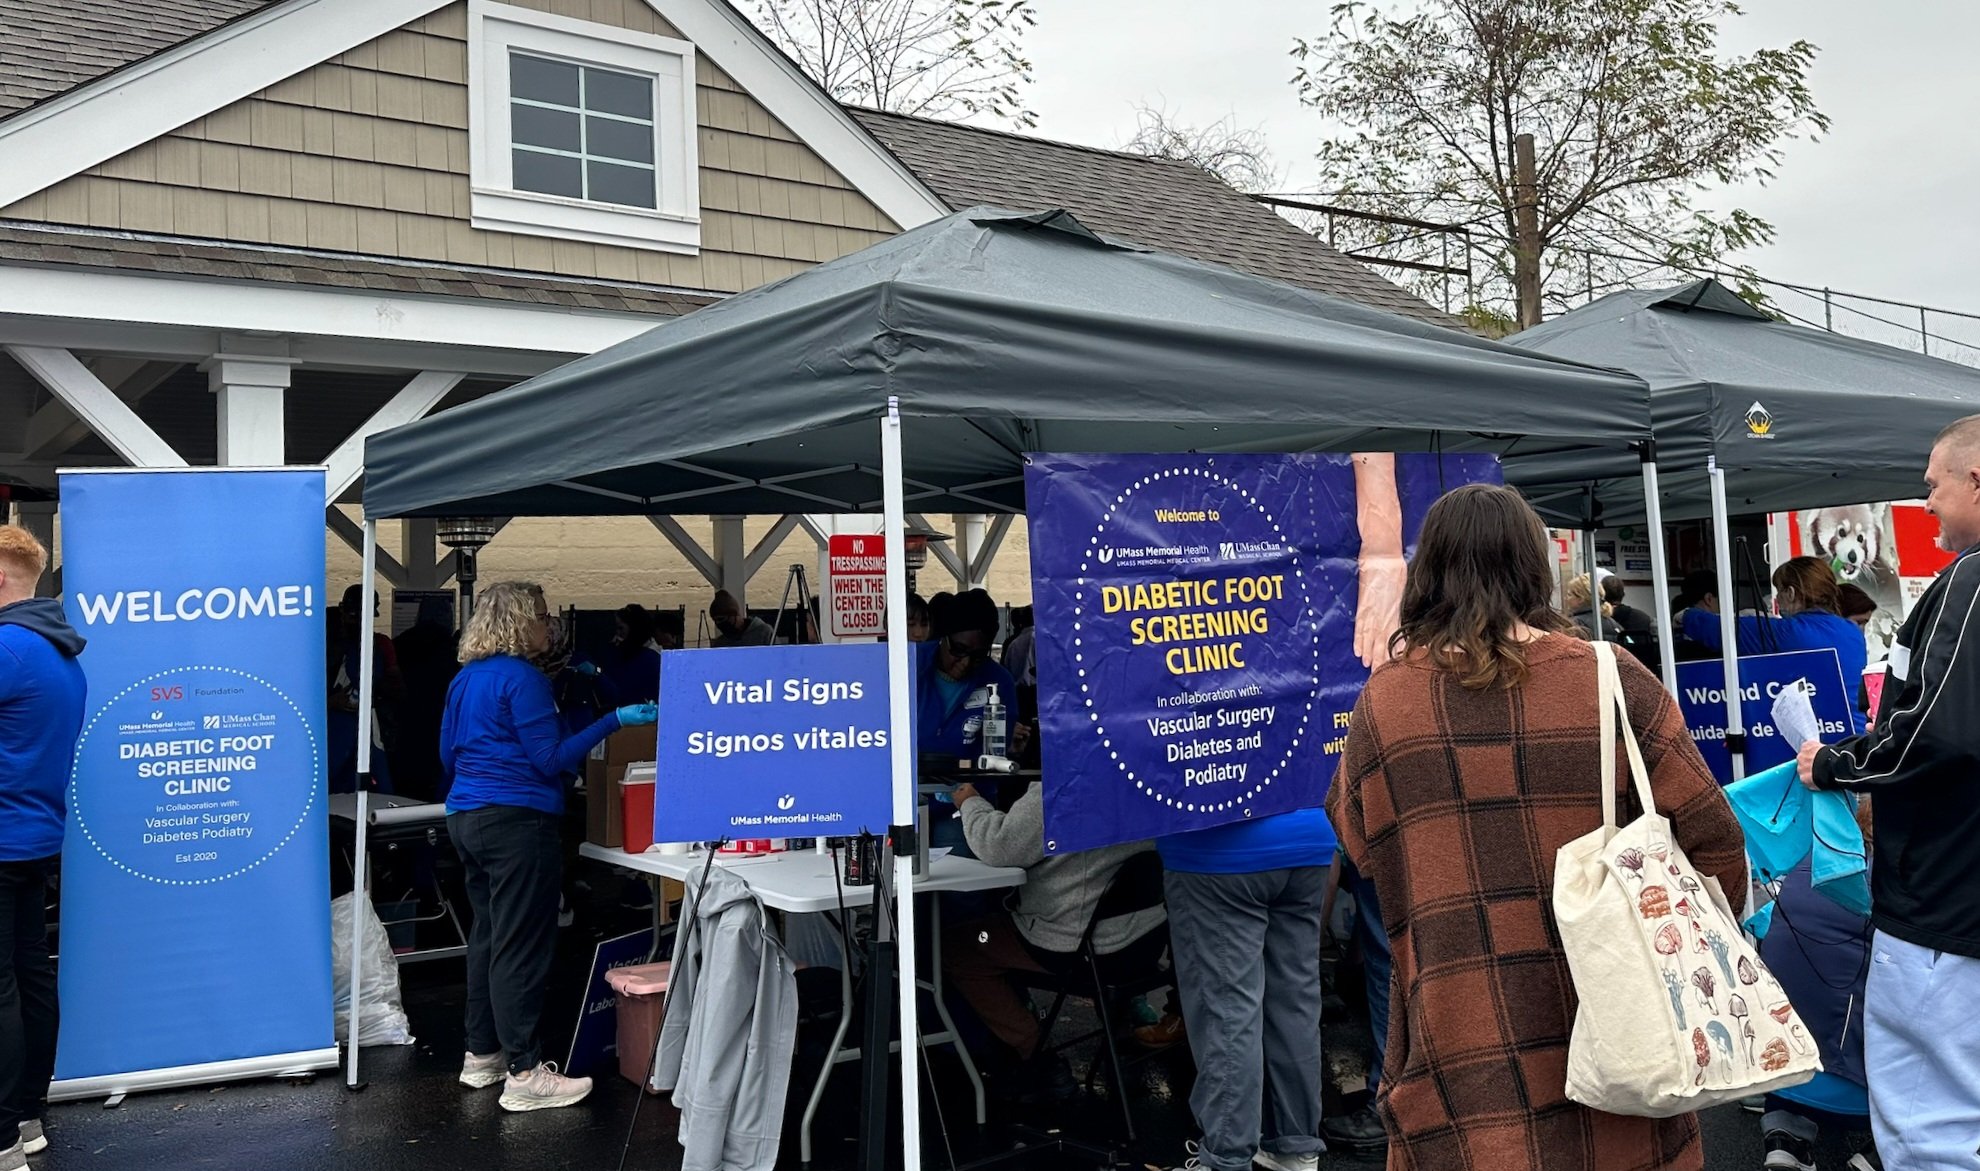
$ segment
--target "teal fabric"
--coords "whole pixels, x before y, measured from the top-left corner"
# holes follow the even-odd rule
[[[1794,762],[1785,763],[1728,786],[1725,791],[1745,834],[1748,854],[1756,879],[1766,883],[1778,880],[1808,858],[1815,889],[1856,914],[1869,915],[1870,903],[1865,844],[1855,819],[1851,795],[1840,792],[1812,792],[1799,783]],[[1772,915],[1770,905],[1745,924],[1757,936],[1764,936]]]
[[[1843,1116],[1866,1116],[1870,1113],[1867,1088],[1825,1071],[1819,1073],[1810,1082],[1772,1092],[1775,1096],[1796,1104]]]

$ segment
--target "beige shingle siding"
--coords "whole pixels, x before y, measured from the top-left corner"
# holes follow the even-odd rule
[[[3,210],[0,217],[265,244],[381,254],[411,260],[515,268],[573,277],[627,280],[733,293],[877,242],[899,228],[708,59],[697,54],[702,256],[694,257],[473,230],[470,224],[466,6],[454,4]],[[641,0],[511,0],[535,9],[666,36],[679,36]]]

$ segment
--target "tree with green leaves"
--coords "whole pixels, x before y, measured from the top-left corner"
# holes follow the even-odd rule
[[[1786,141],[1827,131],[1806,79],[1818,50],[1806,40],[1737,57],[1720,52],[1718,23],[1739,12],[1731,0],[1415,0],[1394,10],[1352,0],[1335,5],[1326,34],[1294,43],[1301,100],[1346,128],[1317,152],[1328,202],[1360,210],[1466,227],[1474,247],[1474,316],[1534,324],[1544,313],[1659,272],[1705,273],[1725,270],[1729,255],[1772,240],[1774,227],[1744,209],[1715,212],[1699,205],[1705,189],[1772,179]],[[1406,253],[1416,238],[1410,229],[1363,223],[1353,247]],[[1516,149],[1522,136],[1532,135],[1532,186],[1521,184]],[[1532,208],[1530,238],[1520,227],[1526,208]]]
[[[1036,116],[1026,107],[1022,91],[1032,80],[1032,64],[1022,53],[1022,37],[1037,22],[1032,0],[758,0],[757,25],[838,101],[896,113],[955,120],[984,116],[1026,127],[1035,126]]]

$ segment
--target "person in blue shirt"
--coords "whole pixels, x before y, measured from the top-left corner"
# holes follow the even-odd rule
[[[574,1105],[591,1090],[590,1078],[567,1078],[541,1059],[538,1026],[554,948],[562,872],[560,824],[564,800],[563,780],[609,734],[625,726],[654,724],[658,711],[650,704],[622,707],[569,736],[561,725],[549,678],[530,661],[551,646],[550,618],[542,591],[532,583],[502,582],[486,588],[460,642],[461,669],[450,687],[440,738],[441,763],[451,780],[447,801],[449,833],[463,862],[473,917],[467,955],[466,1055],[459,1081],[474,1089],[505,1083],[499,1105],[512,1112]]]
[[[608,701],[618,705],[656,702],[658,695],[660,668],[660,652],[656,639],[656,626],[653,614],[644,606],[634,603],[621,608],[615,615],[616,621],[611,653],[602,667],[602,690]]]
[[[59,1015],[57,981],[44,926],[49,883],[58,871],[65,830],[66,794],[84,714],[87,685],[78,658],[86,643],[68,623],[59,601],[34,596],[49,555],[39,539],[22,527],[0,524],[0,921],[10,942],[0,950],[0,1167],[25,1168],[27,1157],[48,1147],[41,1123],[54,1067]]]
[[[1737,648],[1740,654],[1763,654],[1802,650],[1834,649],[1839,658],[1843,682],[1853,698],[1867,663],[1867,647],[1864,630],[1841,614],[1843,605],[1839,585],[1829,565],[1816,557],[1804,556],[1786,561],[1771,575],[1779,616],[1748,616],[1737,618]],[[1682,627],[1684,638],[1717,651],[1723,646],[1719,615],[1694,606],[1683,613]],[[1849,704],[1855,735],[1864,732],[1864,716],[1854,703]]]
[[[917,751],[923,759],[940,761],[945,768],[966,760],[972,769],[983,752],[983,716],[993,696],[1003,704],[1008,728],[1015,719],[1015,685],[1010,674],[990,656],[1000,623],[996,604],[987,591],[976,589],[957,595],[939,595],[931,605],[932,641],[913,643],[916,713]],[[931,845],[951,848],[963,856],[971,856],[952,805],[938,802],[932,816]]]
[[[941,605],[931,607],[933,641],[915,643],[917,700],[917,748],[921,754],[950,756],[973,763],[981,753],[983,712],[993,692],[1005,707],[1007,721],[1015,718],[1015,685],[1010,673],[990,656],[1000,623],[997,606],[986,590],[975,589],[956,596],[941,595]]]

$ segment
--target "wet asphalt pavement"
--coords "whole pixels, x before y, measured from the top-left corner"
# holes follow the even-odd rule
[[[590,1100],[575,1108],[511,1116],[497,1108],[498,1089],[471,1091],[456,1084],[461,1048],[459,965],[442,961],[405,968],[405,1001],[418,1044],[404,1048],[369,1048],[363,1053],[364,1092],[347,1092],[338,1073],[292,1082],[263,1081],[132,1096],[112,1110],[97,1102],[56,1105],[49,1116],[50,1151],[32,1160],[37,1171],[144,1171],[183,1168],[265,1168],[283,1171],[491,1171],[579,1168],[601,1171],[675,1171],[681,1163],[672,1108],[606,1070]],[[923,1087],[924,1166],[932,1171],[1003,1149],[1014,1137],[1006,1122],[1022,1122],[1104,1142],[1118,1134],[1119,1120],[1104,1087],[1061,1110],[992,1107],[992,1126],[978,1133],[959,1064],[938,1050],[922,1071],[939,1089],[939,1101]],[[1179,1163],[1192,1130],[1186,1103],[1192,1070],[1181,1049],[1150,1057],[1129,1070],[1139,1139],[1121,1153],[1129,1166]],[[602,893],[566,936],[544,1028],[547,1055],[560,1058],[570,1037],[592,939],[641,927],[642,914]],[[818,1171],[855,1169],[858,1086],[850,1064],[834,1077],[816,1132]],[[1757,1171],[1762,1163],[1758,1116],[1727,1107],[1704,1118],[1709,1171]],[[1325,1031],[1332,1085],[1359,1086],[1365,1065],[1365,1029],[1338,998],[1329,997]],[[1093,1167],[1092,1159],[1036,1152],[1001,1166],[1021,1168]],[[1862,1142],[1827,1138],[1817,1166],[1838,1171]],[[1381,1167],[1382,1157],[1333,1154],[1321,1161],[1329,1169]],[[780,1167],[798,1168],[795,1129],[788,1128]],[[794,1085],[809,1086],[816,1057],[802,1054]],[[1061,1026],[1061,1035],[1083,1030],[1076,1016]],[[607,879],[600,891],[621,891]]]

